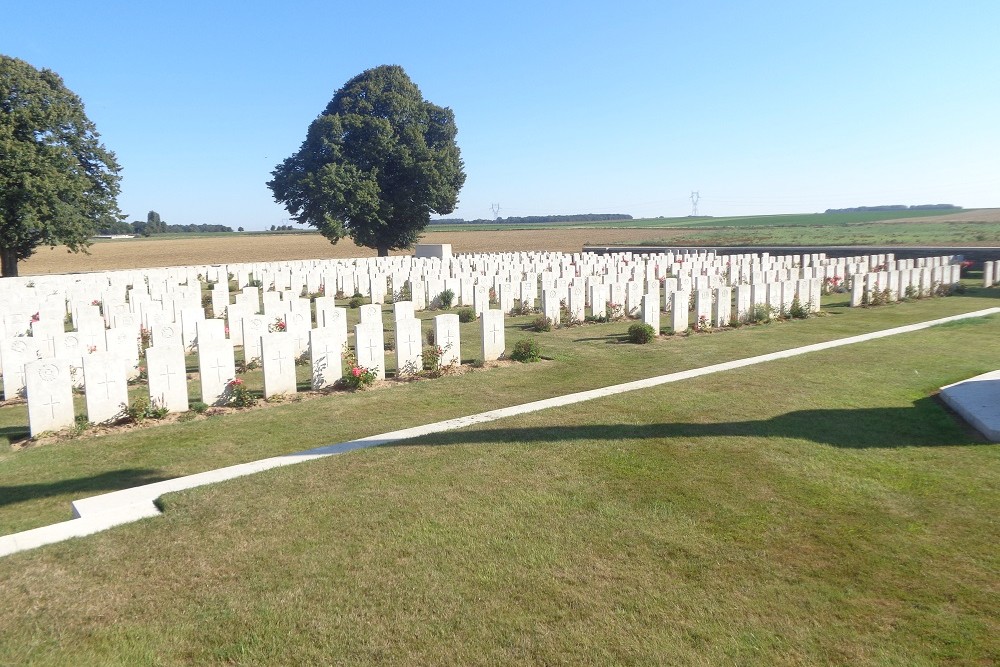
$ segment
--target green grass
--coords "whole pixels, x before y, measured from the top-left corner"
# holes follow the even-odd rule
[[[920,321],[997,305],[999,291],[970,289],[967,296],[921,301],[868,310],[846,308],[846,295],[834,295],[825,301],[831,316],[682,338],[665,339],[637,350],[625,341],[628,322],[576,327],[538,334],[528,330],[534,316],[507,319],[507,349],[522,337],[535,338],[551,363],[523,365],[397,386],[369,394],[337,393],[320,399],[286,403],[263,410],[198,419],[130,432],[78,439],[16,451],[0,449],[0,489],[7,502],[0,502],[0,534],[7,534],[71,518],[69,504],[74,499],[150,481],[184,475],[378,433],[583,390]],[[27,436],[27,419],[24,405],[0,408],[0,438],[7,440]],[[467,363],[478,357],[478,322],[462,325],[463,358]],[[260,370],[245,375],[248,386],[258,392],[263,387]],[[307,387],[307,368],[299,367],[300,387]],[[192,401],[198,394],[198,383],[188,383]],[[392,353],[386,354],[390,375],[394,370]],[[84,413],[82,397],[78,397],[77,414]],[[198,369],[193,356],[188,363],[190,372]],[[133,397],[143,391],[134,387]]]
[[[400,446],[361,451],[164,497],[162,517],[0,560],[0,657],[11,664],[549,664],[986,665],[1000,660],[997,588],[998,445],[987,445],[930,397],[940,385],[996,368],[1000,317],[978,325],[940,327],[426,437]],[[619,342],[627,325],[601,325],[529,335],[510,322],[508,336],[536,336],[553,361],[286,406],[125,438],[104,438],[18,452],[0,462],[7,484],[39,483],[60,465],[64,478],[135,466],[161,474],[213,458],[255,458],[268,449],[292,449],[502,405],[995,305],[997,292],[970,290],[969,295],[859,311],[833,306],[828,317],[666,340],[640,347]]]

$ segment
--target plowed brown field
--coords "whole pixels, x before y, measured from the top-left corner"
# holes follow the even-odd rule
[[[19,275],[32,275],[167,266],[331,258],[374,257],[374,250],[359,247],[345,239],[335,246],[318,234],[233,234],[232,236],[159,239],[144,238],[100,241],[89,247],[90,254],[70,253],[63,247],[41,248],[29,259],[19,264]],[[533,230],[428,232],[421,241],[425,243],[450,243],[454,252],[494,252],[528,250],[579,252],[585,244],[604,245],[619,243],[634,243],[650,235],[642,230],[589,229],[547,229]],[[655,237],[665,239],[681,233],[659,228]]]

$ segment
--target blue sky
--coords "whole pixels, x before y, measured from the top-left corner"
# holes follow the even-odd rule
[[[124,168],[120,206],[134,220],[153,209],[171,224],[221,224],[257,229],[290,222],[265,185],[274,166],[298,149],[309,124],[341,85],[363,70],[382,64],[401,64],[430,101],[454,109],[467,178],[455,217],[492,217],[491,204],[499,203],[501,216],[616,212],[642,217],[687,215],[692,190],[700,192],[700,213],[719,216],[822,211],[826,208],[882,204],[954,203],[968,207],[1000,207],[1000,50],[996,46],[1000,4],[994,0],[869,2],[436,2],[219,2],[201,3],[81,2],[3,0],[0,24],[0,52],[58,72],[86,104],[87,112]]]

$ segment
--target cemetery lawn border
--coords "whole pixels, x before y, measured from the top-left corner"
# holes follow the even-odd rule
[[[674,662],[680,664],[990,664],[1000,652],[995,600],[997,488],[1000,446],[983,443],[930,396],[944,383],[994,365],[999,317],[975,326],[943,326],[783,360],[494,422],[165,496],[164,517],[0,560],[0,654],[17,663],[255,663],[590,664]],[[717,346],[727,336],[703,336]]]

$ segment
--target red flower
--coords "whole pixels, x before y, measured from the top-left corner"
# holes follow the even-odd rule
[[[359,377],[362,373],[361,368],[360,368],[356,366],[352,368],[351,372],[354,377]]]

